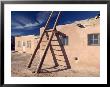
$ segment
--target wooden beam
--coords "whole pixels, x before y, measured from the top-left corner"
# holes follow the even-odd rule
[[[53,31],[56,31],[56,26],[61,12],[59,12],[56,19],[55,23],[54,23],[52,34],[49,39],[47,46],[45,50],[42,58],[40,63],[38,67],[37,73],[39,73],[41,69],[43,63],[47,52],[52,39],[54,34],[56,33],[54,32]]]
[[[56,30],[56,26],[58,22],[59,17],[61,13],[61,11],[59,11],[58,15],[54,24],[53,29]]]
[[[39,73],[41,69],[43,63],[46,55],[51,41],[54,34],[54,32],[52,32],[52,34],[48,42],[45,50],[41,59],[40,63],[38,67],[37,73]]]
[[[40,44],[45,33],[45,31],[48,26],[48,25],[53,13],[53,11],[52,11],[49,17],[45,26],[44,32],[43,32],[39,41],[36,48],[35,49],[34,53],[33,54],[29,63],[28,68],[30,68],[33,61],[35,57],[37,51],[40,47]]]

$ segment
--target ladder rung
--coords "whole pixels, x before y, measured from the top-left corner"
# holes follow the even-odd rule
[[[44,50],[46,49],[42,49],[40,50]]]
[[[62,55],[54,54],[58,56],[64,56]]]
[[[41,46],[45,46],[47,45],[43,45]]]
[[[63,60],[57,59],[55,60],[61,61]]]
[[[59,41],[57,40],[51,40],[54,41]]]
[[[65,61],[58,59],[55,60],[60,61],[65,62]],[[63,66],[62,64],[61,66]]]
[[[46,41],[41,41],[44,42],[48,42]]]
[[[62,50],[52,49],[56,51],[60,51]]]
[[[54,46],[62,46],[60,45],[51,45]]]
[[[34,60],[36,53],[36,51],[37,53],[40,46],[41,45],[42,46],[46,46],[46,48],[42,48],[39,50],[43,50],[45,51],[41,54],[43,54],[41,60],[40,60],[38,65],[37,68],[37,73],[41,73],[40,72],[41,69],[45,58],[48,50],[49,49],[49,45],[54,46],[62,46],[60,45],[51,45],[51,43],[53,36],[57,34],[58,33],[56,29],[57,23],[61,12],[59,10],[59,12],[55,21],[52,29],[46,30],[48,27],[48,26],[53,14],[53,11],[52,11],[48,19],[44,28],[44,30],[41,36],[37,46],[35,49],[35,50],[31,58],[30,62],[28,66],[28,68],[30,68],[33,60]],[[46,34],[47,40],[46,41],[42,41],[46,39],[42,39],[45,38],[45,34]],[[43,44],[40,44],[43,42],[47,42],[47,45]],[[57,55],[59,56],[65,56],[63,55]],[[49,33],[50,31],[51,33],[52,34]],[[58,54],[54,54],[56,55]]]
[[[47,32],[52,32],[54,30],[52,29],[48,30],[44,30]]]

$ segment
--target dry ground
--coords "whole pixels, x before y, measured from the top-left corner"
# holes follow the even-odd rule
[[[35,61],[32,67],[33,68],[28,69],[27,66],[29,62],[31,55],[26,53],[24,53],[12,52],[11,56],[12,55],[11,59],[12,57],[11,62],[12,60],[11,65],[11,75],[15,77],[34,77],[32,76],[39,77],[71,77],[69,76],[74,77],[92,77],[96,76],[95,77],[99,76],[99,71],[93,67],[83,67],[79,66],[81,67],[78,66],[71,69],[69,69],[63,70],[56,67],[56,68],[52,66],[49,66],[50,68],[43,70],[42,69],[42,73],[36,74],[38,73],[34,73],[32,72],[36,70],[36,65],[38,60],[37,56],[36,59],[33,61]],[[44,72],[48,70],[50,72]],[[42,65],[45,66],[47,65]],[[71,66],[73,67],[72,64]],[[64,67],[63,65],[62,67]]]

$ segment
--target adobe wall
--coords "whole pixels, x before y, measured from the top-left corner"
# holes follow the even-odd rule
[[[99,68],[100,60],[100,46],[89,46],[87,40],[88,42],[87,37],[88,34],[96,33],[100,33],[100,25],[99,21],[100,21],[99,19],[95,20],[97,19],[93,19],[89,20],[83,21],[73,23],[71,24],[61,25],[57,26],[57,30],[62,32],[66,34],[69,38],[69,41],[67,46],[64,46],[65,50],[69,60],[70,64],[73,69],[78,66],[89,67],[87,66],[93,67],[99,70],[100,66]],[[46,65],[50,66],[54,65],[52,54],[50,50],[49,50],[46,56],[44,64],[48,64]],[[60,65],[64,65],[66,66],[65,62],[63,61],[65,61],[63,56],[59,56],[63,54],[62,53],[61,51],[53,51],[58,55],[55,55]],[[85,25],[85,28],[81,28],[75,25],[78,23],[81,23]],[[55,49],[59,49],[60,50],[60,47],[56,46],[51,46]],[[57,42],[53,41],[52,40],[52,45],[58,44]],[[41,30],[40,33],[42,33],[43,29],[44,28],[39,29]],[[75,60],[75,57],[79,58],[77,59],[79,60]],[[41,51],[41,55],[42,53],[44,51]],[[56,39],[55,36],[54,39]],[[60,60],[62,61],[59,61]]]
[[[38,37],[34,36],[28,35],[30,36],[21,36],[15,37],[15,51],[22,52],[23,52],[23,46],[19,47],[18,46],[18,41],[22,41],[20,42],[24,41],[26,43],[25,48],[25,52],[27,53],[31,53],[32,55],[34,51],[36,46],[37,46],[38,40],[34,38],[36,38]],[[27,47],[27,41],[31,41],[31,48]],[[40,38],[38,38],[38,39],[39,39]],[[23,44],[23,43],[22,42],[22,44]]]

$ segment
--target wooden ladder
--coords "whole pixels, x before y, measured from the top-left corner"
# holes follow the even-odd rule
[[[34,52],[29,63],[28,68],[30,68],[34,59],[37,52],[40,47],[41,42],[42,44],[42,40],[46,34],[47,37],[47,32],[51,32],[51,34],[48,38],[47,40],[47,44],[45,48],[42,56],[39,64],[38,63],[37,73],[39,73],[43,64],[44,60],[50,45],[53,37],[56,32],[57,34],[56,26],[61,12],[59,11],[56,19],[53,27],[51,30],[47,30],[48,25],[52,17],[53,13],[53,11],[52,11],[48,19],[43,32],[39,41],[37,47],[36,47]]]

